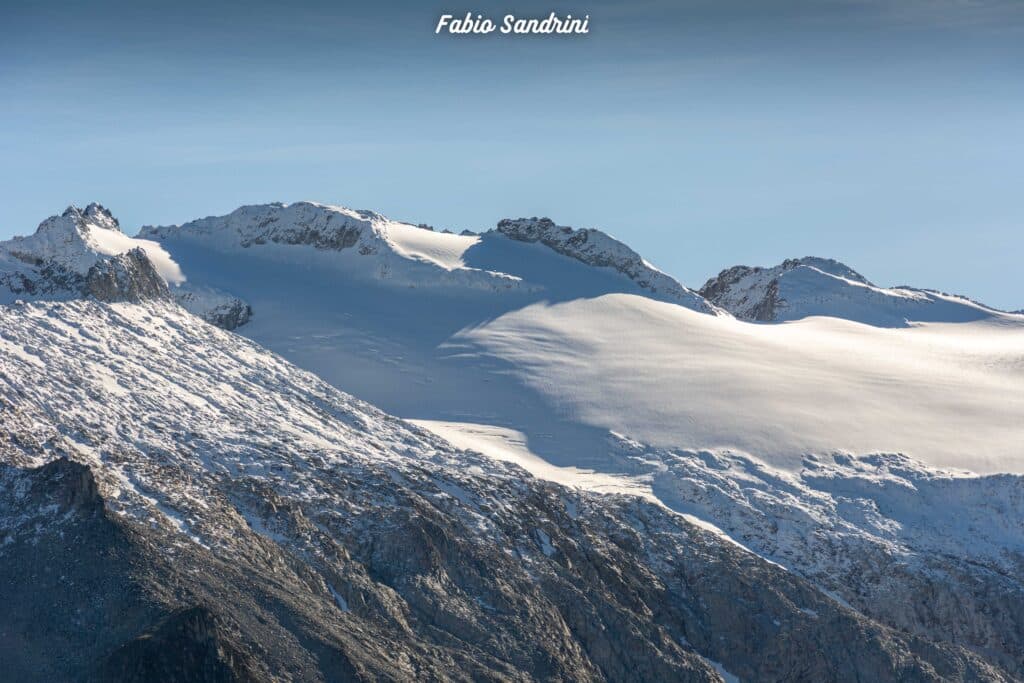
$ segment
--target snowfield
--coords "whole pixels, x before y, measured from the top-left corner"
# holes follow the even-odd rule
[[[879,328],[834,318],[815,317],[780,325],[761,325],[696,313],[684,308],[629,295],[610,295],[555,304],[537,303],[454,335],[444,347],[459,355],[472,354],[507,363],[523,386],[585,425],[622,433],[655,446],[742,451],[781,469],[799,468],[803,454],[903,452],[931,465],[984,473],[1024,471],[1024,324],[1006,321],[919,324],[906,329]]]

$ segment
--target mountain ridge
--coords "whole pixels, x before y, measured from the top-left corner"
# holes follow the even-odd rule
[[[221,249],[276,245],[309,246],[319,251],[343,252],[351,248],[361,255],[382,257],[365,275],[407,286],[426,286],[432,281],[447,286],[498,291],[536,291],[542,287],[519,275],[465,262],[465,255],[483,238],[499,235],[518,242],[539,244],[587,265],[615,271],[652,296],[706,313],[729,314],[755,322],[781,322],[814,315],[829,315],[882,326],[903,326],[911,322],[966,321],[1021,312],[1003,312],[964,297],[906,285],[882,289],[839,260],[817,257],[792,258],[775,267],[734,266],[709,279],[699,290],[692,290],[650,264],[631,248],[600,230],[564,227],[547,218],[501,219],[496,228],[481,232],[436,232],[428,226],[393,221],[376,212],[310,202],[245,205],[224,216],[211,216],[176,226],[142,226],[136,238],[126,236],[111,211],[95,201],[82,209],[72,206],[42,222],[33,236],[18,236],[0,244],[0,258],[7,254],[9,264],[0,263],[0,278],[14,295],[57,294],[75,290],[70,280],[85,273],[99,259],[141,246],[181,303],[209,321],[231,327],[246,323],[253,311],[247,302],[229,293],[191,283],[159,242],[170,239],[200,240]],[[51,272],[30,276],[25,272],[46,263]],[[412,263],[410,273],[392,272]]]

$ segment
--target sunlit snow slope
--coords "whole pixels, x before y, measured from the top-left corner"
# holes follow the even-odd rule
[[[477,235],[445,234],[390,221],[376,214],[304,204],[245,207],[227,217],[206,219],[177,228],[146,229],[143,236],[160,241],[193,281],[232,291],[253,305],[254,318],[240,331],[343,388],[405,417],[444,424],[446,434],[464,424],[467,434],[500,434],[480,426],[515,430],[527,451],[552,465],[624,473],[605,443],[611,430],[653,446],[742,450],[776,467],[798,469],[803,454],[902,452],[928,464],[984,472],[1024,470],[1024,317],[990,311],[973,322],[913,324],[887,329],[824,316],[771,325],[746,323],[684,298],[685,307],[645,286],[652,274],[634,272],[649,265],[619,242],[594,256],[591,249],[602,240],[537,220],[503,222],[501,229]],[[463,286],[467,281],[515,283],[508,287]],[[350,248],[324,248],[347,240]],[[343,238],[329,229],[344,224]]]
[[[1012,320],[920,325],[907,329],[884,329],[833,318],[815,317],[784,325],[759,325],[699,313],[625,294],[553,304],[539,303],[455,335],[446,347],[508,362],[521,382],[584,424],[610,429],[654,445],[737,449],[755,454],[782,468],[798,467],[804,453],[904,451],[935,466],[956,467],[982,472],[1024,470],[1024,325]]]

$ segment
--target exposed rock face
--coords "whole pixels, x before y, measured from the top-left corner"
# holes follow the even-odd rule
[[[1018,675],[1024,672],[1024,558],[1024,529],[1012,521],[1024,516],[1023,478],[1012,474],[969,478],[955,472],[937,472],[900,455],[806,457],[804,469],[797,475],[776,471],[747,456],[676,450],[670,452],[623,441],[622,456],[641,471],[650,470],[658,497],[673,507],[714,522],[739,543],[783,565],[867,615],[899,629],[932,639],[967,645]]]
[[[637,286],[665,298],[703,312],[714,313],[716,308],[699,295],[645,261],[642,257],[623,243],[598,230],[592,229],[574,229],[570,227],[556,225],[550,218],[535,218],[502,219],[495,230],[511,239],[526,242],[538,242],[559,253],[592,266],[612,268],[635,282]]]
[[[258,673],[250,669],[246,656],[223,630],[213,612],[206,607],[192,607],[173,612],[155,627],[121,646],[102,663],[95,678],[99,680],[116,680],[125,683],[148,683],[152,681],[194,681],[206,683],[225,683],[253,680]]]
[[[0,304],[19,298],[73,298],[81,296],[93,296],[101,300],[138,302],[143,300],[168,297],[166,276],[180,276],[176,266],[157,245],[128,237],[121,232],[118,221],[101,205],[93,203],[82,209],[71,206],[59,216],[52,216],[41,223],[34,234],[0,243]],[[167,272],[161,273],[152,258],[157,254],[163,257],[160,262]]]
[[[23,262],[15,264],[6,272],[0,271],[0,300],[17,298],[52,297],[68,296],[80,293],[84,284],[84,275],[68,270],[57,264],[49,262]]]
[[[226,216],[204,218],[178,226],[157,227],[143,226],[140,236],[161,239],[172,237],[207,237],[214,235],[225,241],[245,248],[266,244],[307,245],[323,250],[340,251],[355,248],[362,255],[376,254],[383,246],[382,230],[388,219],[371,211],[353,210],[341,207],[330,207],[310,202],[299,202],[290,204],[278,203],[244,206]]]
[[[98,262],[90,268],[85,278],[84,293],[104,302],[125,302],[138,303],[149,300],[170,300],[170,295],[167,285],[142,249],[136,248],[122,254],[113,256]]]
[[[209,287],[194,287],[188,284],[174,289],[172,294],[175,301],[185,309],[212,324],[226,330],[233,330],[245,324],[251,319],[253,312],[251,306],[240,298]]]
[[[898,633],[845,608],[799,577],[690,524],[678,515],[638,499],[582,493],[531,478],[516,467],[464,451],[335,390],[235,335],[207,326],[163,301],[125,307],[77,300],[0,308],[4,342],[31,350],[0,356],[0,622],[7,672],[24,681],[180,676],[188,680],[722,680],[712,661],[744,680],[867,680],[878,681],[1009,680],[1005,672],[956,646]]]
[[[805,257],[800,259],[788,259],[775,268],[736,266],[724,270],[717,276],[708,280],[698,292],[704,297],[728,310],[739,318],[757,321],[774,321],[779,317],[779,308],[785,306],[787,302],[779,297],[779,277],[786,273],[800,267],[814,268],[820,272],[863,284],[871,285],[864,277],[844,264],[834,260],[814,257]]]
[[[119,524],[108,517],[89,467],[60,459],[35,470],[0,464],[0,655],[4,679],[22,681],[56,681],[81,680],[103,656],[156,617],[158,610],[146,599],[132,570],[143,562],[137,550],[129,547]],[[0,443],[1,460],[9,463],[12,443]],[[11,419],[10,412],[4,412],[4,423]]]
[[[762,322],[786,321],[816,315],[844,318],[878,326],[904,326],[910,321],[963,322],[997,316],[1001,313],[965,298],[934,291],[908,288],[882,288],[873,284],[860,274],[839,261],[814,257],[785,260],[782,264],[770,268],[735,266],[708,280],[699,291],[701,295],[741,319]]]

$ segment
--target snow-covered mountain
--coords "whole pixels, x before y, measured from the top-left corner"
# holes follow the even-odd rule
[[[597,671],[610,680],[704,677],[703,660],[718,661],[743,680],[848,678],[852,669],[821,669],[797,659],[785,670],[766,668],[764,650],[729,659],[656,620],[664,613],[650,593],[610,622],[662,629],[676,645],[642,639],[634,666],[657,660],[660,670],[609,669],[623,656],[580,634],[596,613],[566,617],[559,598],[543,592],[569,628],[564,651],[584,653],[543,670],[525,640],[491,624],[489,608],[535,623],[457,568],[451,539],[470,538],[472,547],[516,549],[473,556],[480,567],[515,586],[524,533],[547,563],[567,544],[588,554],[614,546],[615,571],[672,589],[682,576],[678,563],[715,549],[775,573],[817,594],[831,610],[859,612],[872,641],[913,660],[918,637],[934,643],[927,674],[913,673],[890,661],[858,674],[862,679],[993,676],[970,668],[955,647],[964,646],[1013,677],[1024,673],[1024,536],[1021,532],[1024,423],[1024,318],[996,313],[911,325],[846,321],[849,308],[777,326],[747,322],[713,291],[711,304],[600,231],[564,229],[545,219],[502,220],[495,231],[457,235],[389,220],[373,213],[307,203],[253,207],[177,227],[145,229],[126,249],[150,263],[158,255],[173,298],[198,314],[211,310],[198,292],[232,292],[248,320],[203,316],[260,344],[210,328],[160,296],[135,305],[43,300],[89,296],[87,288],[52,296],[11,292],[2,336],[6,399],[27,417],[4,425],[15,456],[30,445],[31,459],[8,458],[21,468],[64,454],[92,466],[104,504],[133,526],[153,518],[162,532],[182,534],[219,563],[221,544],[250,543],[245,527],[287,549],[284,566],[316,556],[326,533],[380,583],[381,564],[366,564],[388,534],[392,488],[400,500],[455,500],[450,509],[412,507],[440,526],[410,531],[443,559],[445,577],[415,569],[383,582],[409,605],[393,656],[439,672],[435,657],[507,672]],[[302,514],[300,550],[251,508],[260,498]],[[587,507],[603,520],[599,526],[568,530],[542,525],[535,504],[555,495],[571,522]],[[817,259],[785,272],[811,268],[823,277],[869,287],[853,270]],[[416,429],[329,388],[263,348],[427,430]],[[832,643],[835,620],[802,598],[789,601]],[[296,587],[288,618],[278,622],[309,656],[308,633],[285,625],[310,598]],[[12,259],[38,278],[57,259]],[[498,655],[467,624],[513,643]],[[317,594],[354,602],[315,561],[329,589]],[[93,452],[67,445],[78,433],[108,445]],[[35,387],[68,396],[42,414],[31,406],[48,404]],[[573,554],[570,564],[583,576],[609,576]],[[714,586],[714,604],[735,603],[736,587]],[[456,585],[469,599],[449,604],[435,592]],[[239,612],[200,617],[216,624],[239,623]],[[423,635],[425,613],[448,635]],[[679,539],[696,533],[690,523],[704,529],[701,548]],[[914,635],[897,643],[877,622]],[[111,469],[140,484],[138,500]],[[696,648],[695,660],[673,653],[680,642]],[[68,390],[49,383],[48,375],[67,377]],[[771,633],[746,634],[755,640],[779,643]],[[238,480],[257,492],[238,497]],[[751,577],[733,566],[729,580]],[[522,465],[549,485],[502,461]]]
[[[209,288],[193,288],[186,280],[179,267],[157,243],[149,240],[132,238],[122,232],[119,223],[108,210],[94,202],[83,209],[68,207],[61,215],[48,218],[40,224],[34,234],[0,242],[0,305],[20,300],[76,298],[85,294],[106,301],[137,301],[172,296],[192,312],[229,330],[247,321],[251,311],[245,303],[223,292]]]
[[[788,260],[772,268],[736,266],[723,271],[700,289],[700,294],[744,320],[767,322],[795,320],[811,316],[828,316],[848,319],[876,326],[897,327],[917,322],[965,322],[996,318],[1008,315],[965,298],[934,291],[907,287],[887,288],[878,287],[846,265],[831,259],[805,257]]]
[[[839,679],[1006,680],[1001,671],[965,650],[897,633],[848,609],[797,577],[642,499],[588,494],[536,480],[518,468],[466,451],[345,395],[246,340],[211,327],[171,303],[119,304],[71,301],[0,306],[3,352],[0,356],[0,620],[4,625],[4,674],[18,680],[408,680],[413,679],[720,680],[726,671],[747,680]]]
[[[308,263],[343,271],[347,277],[405,287],[442,288],[450,292],[473,291],[528,293],[550,291],[551,282],[531,277],[536,271],[529,265],[538,251],[515,247],[509,240],[540,245],[596,268],[608,288],[640,293],[706,312],[715,311],[703,298],[652,266],[624,244],[597,230],[574,230],[540,218],[501,221],[496,230],[482,234],[439,232],[425,226],[394,221],[373,212],[307,202],[292,203],[244,206],[226,216],[205,218],[180,226],[144,227],[140,235],[153,240],[183,242],[230,254],[242,248],[258,254],[260,258],[294,264],[297,256]],[[301,251],[286,247],[304,247]]]
[[[659,448],[733,449],[756,455],[777,466],[799,469],[803,453],[902,452],[935,466],[986,472],[1024,471],[1019,445],[1024,432],[1018,424],[1024,401],[1019,360],[1024,318],[992,315],[969,324],[937,324],[891,329],[817,317],[782,326],[750,325],[721,312],[689,291],[637,270],[645,263],[633,252],[595,231],[573,231],[542,220],[503,221],[498,229],[478,235],[454,235],[391,222],[374,214],[303,204],[245,207],[223,218],[207,218],[179,228],[148,228],[141,233],[172,255],[192,284],[235,293],[253,307],[253,318],[242,333],[335,384],[402,416],[433,423],[462,424],[479,435],[479,426],[514,430],[527,436],[532,454],[557,465],[608,470],[607,433],[614,431]],[[508,289],[459,285],[452,272],[518,283]],[[353,244],[340,250],[317,245]]]
[[[178,284],[183,281],[180,271],[166,253],[156,243],[130,238],[121,231],[118,222],[105,208],[97,204],[90,204],[83,211],[71,206],[62,214],[43,221],[33,235],[0,242],[0,302],[9,303],[19,298],[58,298],[75,297],[86,294],[105,300],[156,298],[168,295],[167,284]]]

